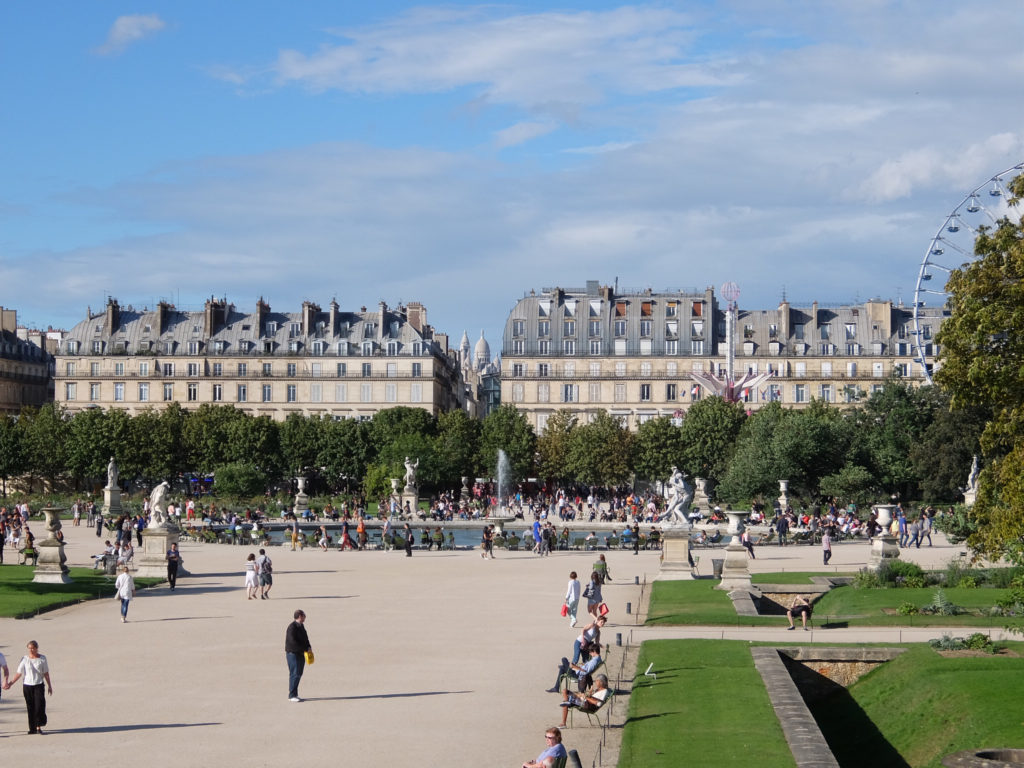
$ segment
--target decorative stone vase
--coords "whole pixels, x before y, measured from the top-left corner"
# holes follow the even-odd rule
[[[49,507],[42,510],[46,520],[45,528],[49,534],[47,538],[40,542],[35,543],[38,554],[32,582],[39,583],[71,583],[64,550],[64,542],[57,538],[57,534],[61,529],[60,514],[64,509],[56,507]]]

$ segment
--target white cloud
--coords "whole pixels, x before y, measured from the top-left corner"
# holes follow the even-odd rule
[[[495,132],[494,142],[496,147],[504,148],[518,145],[547,134],[557,130],[559,124],[551,120],[545,121],[526,121],[517,123],[506,128]]]
[[[96,53],[100,55],[114,55],[120,53],[128,46],[163,29],[167,24],[156,14],[146,15],[129,15],[118,17],[113,24],[104,43],[95,49]]]

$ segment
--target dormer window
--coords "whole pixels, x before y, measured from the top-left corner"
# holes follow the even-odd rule
[[[214,350],[216,354],[223,354],[226,348],[226,344],[223,340],[219,340],[214,343]]]

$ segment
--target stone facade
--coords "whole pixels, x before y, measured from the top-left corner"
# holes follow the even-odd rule
[[[40,406],[53,399],[53,372],[54,360],[48,349],[48,333],[18,327],[16,310],[0,307],[0,413],[16,414],[25,406]]]
[[[253,415],[267,415],[282,421],[289,413],[369,420],[380,409],[398,406],[421,408],[435,414],[462,406],[463,390],[457,356],[445,336],[426,323],[426,309],[416,301],[392,310],[382,301],[375,310],[342,311],[333,300],[326,311],[307,301],[297,313],[274,312],[261,298],[253,313],[242,313],[226,300],[208,299],[202,312],[179,311],[167,303],[138,311],[110,299],[103,313],[91,313],[62,339],[56,361],[56,400],[71,412],[89,408],[119,408],[135,413],[177,402],[188,409],[206,403],[230,404]]]
[[[551,288],[526,296],[515,305],[506,322],[502,350],[502,401],[522,410],[539,433],[550,415],[561,408],[576,411],[582,417],[600,408],[620,417],[631,429],[660,415],[681,418],[692,404],[709,393],[690,378],[692,373],[726,374],[726,309],[720,305],[713,290],[619,290],[590,281],[584,289]],[[882,386],[894,374],[919,385],[925,378],[917,361],[912,309],[875,298],[859,305],[794,307],[785,301],[773,310],[737,310],[734,377],[747,373],[771,373],[767,382],[742,394],[751,411],[775,400],[789,407],[806,407],[813,398],[841,405],[853,404]],[[922,347],[930,362],[937,352],[932,340],[944,317],[941,309],[929,309],[922,331]]]

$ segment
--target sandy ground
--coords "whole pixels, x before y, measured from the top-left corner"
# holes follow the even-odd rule
[[[543,730],[559,720],[558,696],[548,693],[558,660],[571,652],[575,631],[558,614],[570,569],[586,579],[594,553],[559,552],[543,559],[528,553],[499,552],[496,560],[484,562],[475,551],[399,553],[270,549],[276,575],[271,601],[246,601],[242,570],[250,548],[186,543],[181,546],[189,575],[173,593],[165,586],[143,591],[131,604],[128,624],[120,624],[117,600],[94,601],[26,620],[0,619],[0,649],[15,667],[28,639],[36,639],[49,660],[55,692],[48,702],[49,726],[45,736],[28,736],[20,683],[0,699],[0,753],[11,766],[20,758],[70,758],[85,766],[122,757],[152,766],[233,765],[260,766],[304,765],[431,766],[518,766],[544,749]],[[647,630],[636,625],[642,586],[658,574],[658,552],[608,552],[612,582],[604,591],[612,612],[603,639],[613,645],[608,668],[618,671],[624,649],[614,647],[617,633],[638,643],[646,636],[724,636],[721,630]],[[867,561],[867,544],[836,544],[831,568],[823,569],[818,547],[760,547],[752,571],[856,569]],[[296,608],[303,608],[317,661],[303,676],[300,704],[287,701],[287,670],[283,651],[284,633]],[[99,541],[90,529],[65,527],[69,565],[88,565]],[[582,726],[565,734],[566,747],[578,749],[585,767],[594,764],[601,730]],[[936,546],[904,554],[925,566],[940,567],[960,551],[936,535]],[[815,633],[815,640],[838,642],[879,639],[874,632],[831,630]],[[807,640],[805,634],[768,630],[763,639]],[[701,550],[700,571],[709,574],[713,550]],[[625,696],[615,704],[620,721],[626,709]]]

